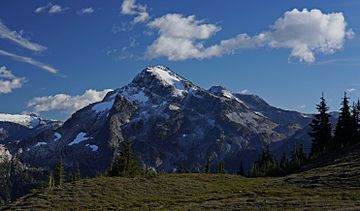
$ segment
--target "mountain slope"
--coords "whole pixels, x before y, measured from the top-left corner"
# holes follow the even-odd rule
[[[23,161],[32,166],[52,169],[61,157],[64,161],[66,168],[71,171],[79,166],[85,175],[95,175],[108,169],[115,155],[121,148],[121,144],[126,140],[131,142],[135,154],[139,161],[158,171],[174,172],[183,169],[198,172],[202,171],[209,158],[213,169],[223,160],[227,170],[235,173],[241,160],[247,169],[255,159],[265,144],[280,142],[302,129],[309,118],[297,112],[285,111],[270,106],[259,98],[259,103],[255,103],[245,96],[238,94],[233,94],[221,87],[214,87],[209,90],[202,89],[164,66],[153,66],[145,69],[136,76],[131,83],[121,88],[108,93],[102,101],[90,105],[74,113],[61,127],[45,131],[39,135],[16,144],[18,150],[23,149],[17,156]]]
[[[316,210],[358,210],[360,206],[360,188],[359,184],[360,158],[360,145],[328,156],[307,166],[304,172],[299,173],[280,178],[245,178],[238,176],[222,174],[169,174],[161,175],[150,178],[115,178],[101,177],[93,179],[86,179],[66,184],[64,188],[46,189],[22,198],[7,206],[3,210],[24,209],[43,209],[47,210],[60,209],[93,209],[156,210],[202,210],[206,209],[217,210]]]

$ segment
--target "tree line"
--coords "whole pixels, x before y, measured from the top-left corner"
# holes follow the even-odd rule
[[[317,159],[322,156],[341,150],[346,147],[350,147],[360,142],[360,101],[355,102],[350,106],[349,98],[345,92],[341,102],[341,106],[338,119],[334,131],[330,121],[329,107],[327,104],[323,94],[320,99],[320,103],[316,105],[317,113],[310,124],[311,131],[309,135],[311,138],[311,150],[308,156],[305,152],[302,144],[298,149],[295,145],[291,153],[291,157],[289,160],[285,152],[279,162],[274,157],[271,153],[268,147],[262,153],[251,167],[247,175],[248,177],[269,176],[282,176],[294,172],[298,170],[309,161]]]

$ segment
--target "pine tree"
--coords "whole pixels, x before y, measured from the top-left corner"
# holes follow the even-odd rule
[[[51,171],[49,171],[48,180],[48,188],[50,189],[54,187],[54,180],[53,175]]]
[[[301,164],[300,159],[298,155],[298,150],[295,144],[293,147],[293,150],[291,152],[290,170],[293,171],[295,171],[300,168]]]
[[[279,166],[280,170],[283,174],[286,174],[289,170],[289,161],[287,153],[284,152],[280,160]]]
[[[245,173],[244,169],[243,164],[244,163],[240,162],[240,166],[238,171],[237,174],[238,175],[242,176],[246,176]]]
[[[334,140],[334,145],[335,149],[338,149],[346,146],[350,143],[352,138],[354,134],[354,130],[353,123],[350,111],[349,100],[345,91],[344,95],[343,100],[341,104],[342,106],[340,110],[339,116],[335,131]]]
[[[268,145],[259,157],[252,166],[249,172],[249,176],[251,177],[266,176],[277,176],[280,174],[278,164],[274,157],[273,156],[270,151],[269,147]]]
[[[61,159],[56,166],[55,171],[54,179],[55,185],[55,186],[59,186],[61,187],[63,185],[65,176],[64,165],[62,159]]]
[[[78,166],[74,174],[74,180],[76,181],[81,179],[81,172],[79,166]]]
[[[351,144],[355,144],[359,142],[360,140],[360,129],[359,125],[360,121],[360,102],[358,99],[357,103],[353,103],[352,110],[352,130],[353,132],[351,140]]]
[[[224,162],[222,161],[218,164],[218,168],[217,173],[224,174],[222,173],[226,173],[224,167]]]
[[[332,136],[331,133],[331,124],[329,120],[330,116],[328,113],[329,107],[328,107],[324,98],[323,93],[322,95],[320,103],[316,106],[319,113],[315,115],[310,126],[312,130],[309,134],[312,139],[311,153],[310,157],[315,158],[322,154],[323,154],[329,150],[331,143]]]
[[[130,143],[126,142],[123,146],[123,151],[117,154],[117,155],[110,171],[109,172],[109,176],[110,176],[133,177],[140,174],[141,172],[138,166],[136,161],[133,157]]]
[[[207,160],[204,171],[204,173],[209,174],[210,172],[210,157],[208,157]]]

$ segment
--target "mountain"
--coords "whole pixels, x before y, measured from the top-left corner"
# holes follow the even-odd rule
[[[10,143],[23,140],[28,138],[33,137],[46,130],[50,130],[61,126],[62,122],[54,120],[49,120],[43,119],[34,114],[27,115],[23,114],[8,114],[0,113],[0,144]]]
[[[39,186],[38,181],[44,181],[47,176],[46,170],[42,168],[35,168],[28,164],[27,161],[22,162],[19,155],[23,153],[23,148],[19,147],[28,140],[39,136],[47,131],[52,131],[62,125],[63,122],[43,119],[35,115],[3,114],[2,112],[0,115],[0,204],[6,203],[19,197],[27,193],[32,189]]]
[[[39,126],[38,121],[31,118],[27,120],[14,120],[11,124],[16,124],[25,134],[23,141],[12,142],[6,145],[17,158],[28,165],[39,168],[53,169],[59,159],[63,160],[68,171],[79,166],[84,175],[92,176],[106,171],[125,140],[131,142],[135,156],[145,165],[157,171],[173,172],[182,169],[193,171],[202,171],[209,158],[213,169],[223,160],[227,171],[235,172],[241,160],[247,169],[265,145],[269,144],[280,143],[303,129],[311,119],[311,115],[307,115],[297,112],[284,110],[271,106],[258,96],[233,93],[218,85],[206,90],[194,84],[163,66],[153,66],[145,69],[136,76],[131,83],[121,88],[109,92],[101,102],[94,103],[74,113],[64,124],[57,127]],[[34,130],[34,128],[51,128],[44,130]],[[13,140],[17,139],[16,134],[12,134]]]

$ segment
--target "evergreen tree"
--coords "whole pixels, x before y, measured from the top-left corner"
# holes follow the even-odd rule
[[[334,145],[335,149],[338,149],[348,145],[351,141],[351,140],[354,135],[354,129],[352,117],[350,112],[349,99],[346,94],[346,91],[344,94],[343,100],[341,104],[342,106],[340,110],[339,116],[335,131],[334,140]]]
[[[241,161],[239,169],[237,173],[237,175],[244,176],[246,176],[245,173],[243,165],[243,164]]]
[[[76,181],[81,179],[81,172],[79,167],[79,165],[75,171],[74,176],[74,181]]]
[[[204,173],[209,174],[210,172],[210,157],[208,157],[207,160],[204,171]]]
[[[54,187],[54,180],[53,175],[51,171],[49,171],[48,180],[48,188],[50,188]]]
[[[299,158],[298,154],[298,150],[295,144],[293,147],[293,151],[292,149],[291,153],[290,170],[291,171],[295,171],[300,168],[301,164],[300,158]]]
[[[353,103],[352,112],[352,127],[353,135],[351,139],[351,144],[355,144],[359,142],[360,140],[360,129],[359,125],[360,121],[360,100],[358,100],[357,103]]]
[[[224,161],[222,161],[218,164],[218,168],[217,173],[223,174],[226,173],[224,167]]]
[[[328,113],[329,108],[327,105],[323,95],[322,95],[320,103],[316,106],[317,109],[319,113],[314,116],[314,118],[311,123],[310,126],[312,130],[309,134],[312,139],[312,143],[310,157],[315,158],[324,153],[328,151],[330,147],[332,137],[331,130],[331,124],[329,120],[330,116]]]
[[[280,160],[279,166],[280,170],[283,174],[286,174],[289,170],[289,161],[287,153],[284,152]]]
[[[271,153],[269,147],[268,145],[262,153],[252,166],[249,172],[249,176],[251,177],[266,176],[277,176],[280,174],[278,165],[275,159]]]
[[[307,161],[307,156],[304,149],[304,145],[302,144],[300,144],[300,146],[298,150],[296,151],[298,151],[298,155],[300,163],[300,166],[303,166]]]
[[[62,159],[61,159],[56,166],[55,171],[54,179],[55,185],[55,186],[59,186],[61,187],[63,185],[65,176],[64,165]]]
[[[126,142],[123,146],[123,151],[118,154],[117,155],[110,171],[109,172],[109,176],[110,176],[133,177],[140,174],[141,173],[140,169],[137,164],[136,160],[133,157],[130,143]]]

